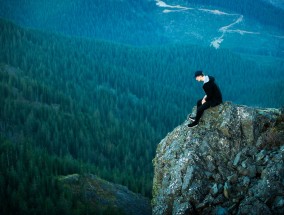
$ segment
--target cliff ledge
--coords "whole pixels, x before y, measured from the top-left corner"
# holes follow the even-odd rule
[[[280,109],[264,108],[263,109],[237,105],[226,102],[218,106],[206,110],[198,126],[191,129],[187,128],[188,121],[177,127],[160,142],[157,148],[156,156],[154,160],[153,198],[152,203],[154,215],[176,214],[219,214],[266,214],[284,214],[284,114]]]

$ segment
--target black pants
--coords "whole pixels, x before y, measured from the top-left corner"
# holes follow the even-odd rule
[[[202,99],[200,99],[199,101],[198,99],[197,106],[197,111],[196,115],[195,122],[198,123],[202,115],[205,110],[211,107],[211,102],[204,102],[206,103],[202,104]]]

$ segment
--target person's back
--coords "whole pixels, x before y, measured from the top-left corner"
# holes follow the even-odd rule
[[[218,86],[215,82],[215,78],[211,76],[207,76],[209,77],[209,81],[203,85],[203,88],[207,96],[206,98],[206,102],[210,102],[210,106],[213,107],[222,103],[222,95],[220,90]]]

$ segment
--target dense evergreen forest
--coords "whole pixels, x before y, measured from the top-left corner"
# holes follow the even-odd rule
[[[89,208],[62,188],[55,178],[60,175],[89,172],[113,182],[125,185],[135,192],[139,192],[146,196],[151,197],[153,169],[152,162],[158,142],[171,130],[186,119],[197,99],[203,96],[201,85],[192,78],[195,70],[202,69],[207,73],[216,77],[224,96],[224,100],[230,100],[237,103],[270,107],[281,107],[284,103],[283,69],[284,64],[282,59],[257,62],[232,53],[227,50],[217,50],[189,45],[172,45],[157,47],[134,47],[109,42],[63,36],[21,28],[8,21],[0,20],[0,89],[0,157],[1,161],[0,188],[1,214],[82,214],[99,209]],[[108,210],[100,213],[110,213]]]

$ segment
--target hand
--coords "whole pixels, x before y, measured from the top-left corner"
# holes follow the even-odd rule
[[[202,100],[202,104],[204,104],[206,101],[207,95],[205,95]]]

